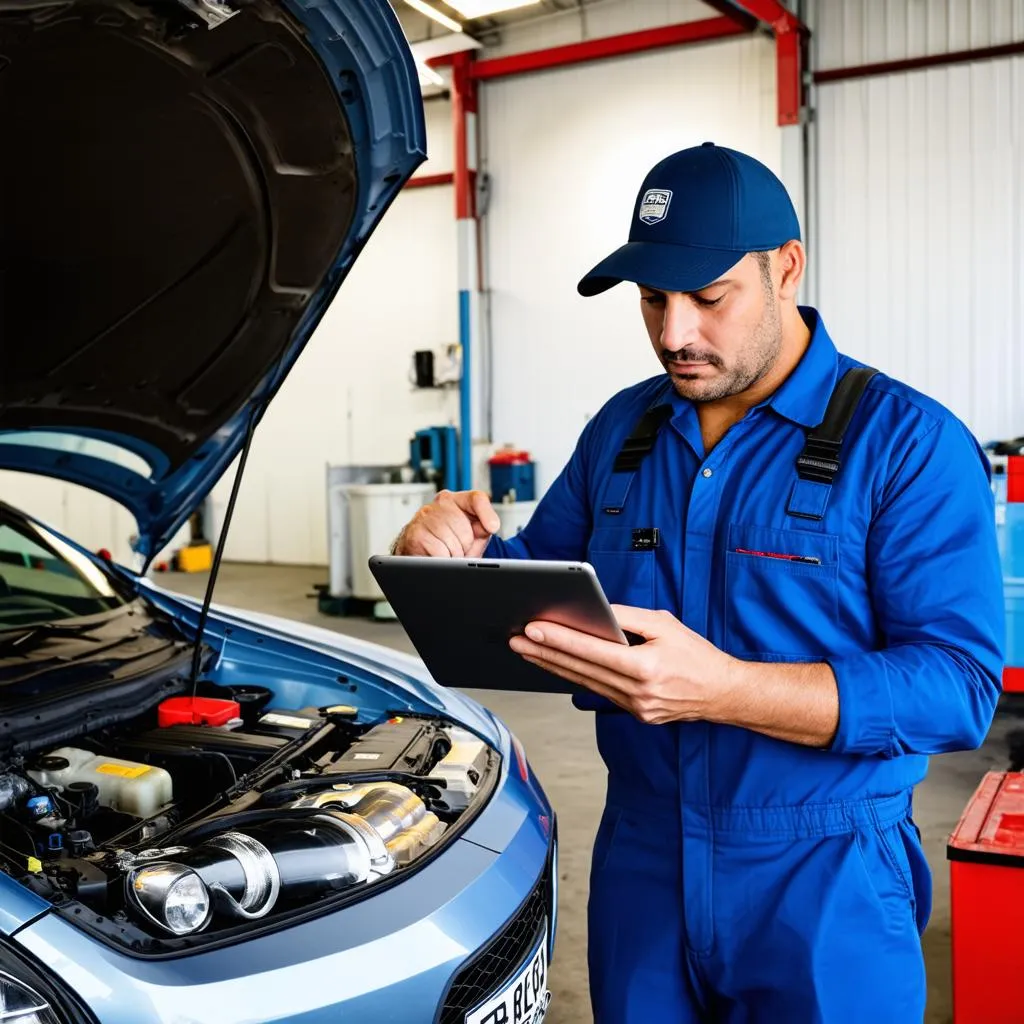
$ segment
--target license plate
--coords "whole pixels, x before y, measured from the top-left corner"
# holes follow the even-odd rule
[[[465,1017],[465,1024],[542,1024],[550,1002],[550,994],[547,989],[547,923],[545,922],[541,940],[522,969],[497,993]]]

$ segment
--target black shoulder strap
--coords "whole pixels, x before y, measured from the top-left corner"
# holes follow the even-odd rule
[[[845,434],[868,383],[879,371],[869,367],[859,367],[849,370],[836,384],[827,407],[822,423],[808,432],[804,448],[796,462],[797,472],[801,479],[827,484],[832,484],[840,468],[840,453]]]
[[[608,478],[600,508],[604,514],[613,515],[621,514],[634,478],[642,463],[652,452],[659,433],[672,414],[672,406],[668,399],[672,380],[668,380],[656,393],[630,434],[624,441],[614,461],[612,471]]]
[[[663,403],[648,408],[624,442],[616,457],[613,467],[613,472],[635,472],[653,449],[657,436],[665,422],[672,413],[671,404]]]

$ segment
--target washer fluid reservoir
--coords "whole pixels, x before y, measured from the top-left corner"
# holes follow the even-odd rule
[[[169,773],[161,768],[136,762],[94,754],[90,751],[64,746],[52,751],[26,769],[26,774],[41,785],[65,787],[74,782],[90,782],[97,786],[100,805],[140,817],[150,817],[173,798],[172,779]]]

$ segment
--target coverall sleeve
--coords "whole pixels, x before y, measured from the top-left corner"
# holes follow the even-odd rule
[[[1001,688],[1005,623],[1001,568],[994,522],[994,509],[985,455],[960,421],[946,416],[910,446],[884,490],[867,539],[867,562],[870,593],[882,642],[881,649],[828,659],[839,685],[839,726],[831,748],[837,752],[892,757],[914,753],[927,755],[979,746],[987,734]]]
[[[569,461],[543,497],[527,525],[513,538],[504,540],[496,536],[491,540],[485,552],[485,557],[498,558],[539,559],[580,561],[585,558],[592,526],[592,510],[588,485],[589,473],[596,437],[597,416],[586,426]]]

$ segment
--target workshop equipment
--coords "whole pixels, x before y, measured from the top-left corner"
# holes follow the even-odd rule
[[[535,496],[535,467],[528,452],[506,446],[495,453],[489,460],[490,488],[492,501],[496,503],[507,501],[533,501]]]
[[[329,576],[329,581],[320,596],[319,610],[325,614],[338,615],[347,614],[352,596],[352,567],[353,561],[349,510],[348,487],[355,484],[402,482],[402,474],[408,467],[385,464],[368,465],[328,465],[326,476]]]
[[[995,509],[995,519],[1004,577],[1024,577],[1024,437],[1010,440],[989,442],[984,447],[990,465]]]
[[[175,552],[173,563],[176,570],[180,572],[206,572],[212,568],[213,556],[213,549],[211,544],[203,539],[189,543]]]
[[[950,864],[954,1024],[1018,1024],[1022,1019],[1018,988],[1020,922],[1024,917],[1024,774],[1015,772],[988,772],[977,787],[946,847]]]
[[[349,485],[346,490],[349,509],[349,520],[352,561],[352,586],[353,596],[364,601],[384,602],[384,596],[368,566],[370,556],[388,553],[393,542],[418,509],[432,500],[436,494],[435,486],[431,483],[418,483]]]
[[[1004,577],[1003,582],[1006,622],[1005,657],[1003,676],[1003,690],[1008,693],[1024,693],[1024,577]]]
[[[436,490],[445,489],[455,491],[462,487],[469,488],[469,482],[460,482],[458,456],[458,432],[454,426],[434,426],[418,430],[410,441],[410,463],[416,480],[433,484]]]
[[[1009,693],[1024,693],[1024,437],[1011,440],[990,442],[984,446],[991,468],[996,530],[1003,575],[1006,620],[1006,650],[1002,689]]]

